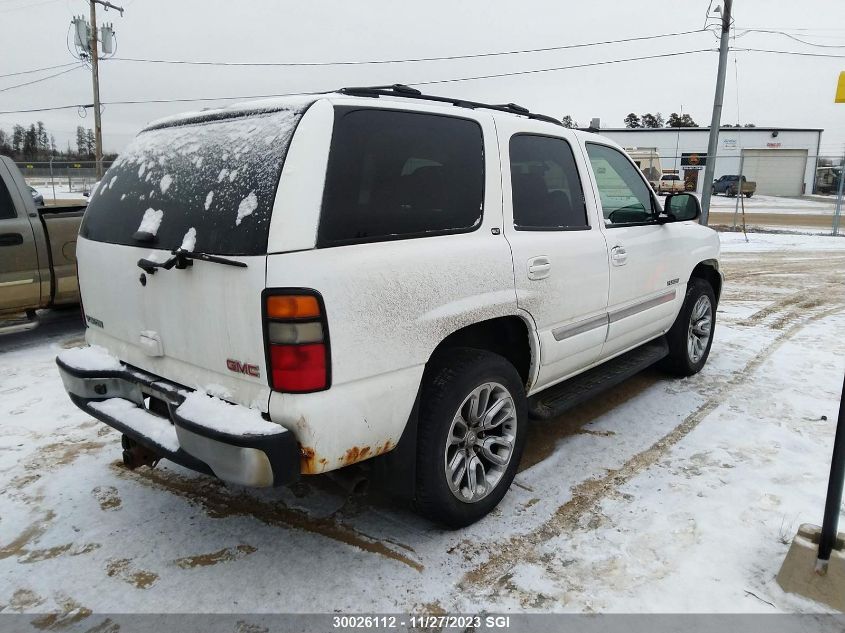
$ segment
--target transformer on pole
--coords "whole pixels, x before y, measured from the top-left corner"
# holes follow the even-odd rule
[[[71,22],[74,35],[74,43],[79,53],[79,57],[90,61],[92,72],[93,96],[93,104],[95,124],[95,146],[96,176],[98,180],[103,176],[102,159],[102,138],[101,113],[99,87],[99,72],[100,48],[103,55],[113,55],[116,49],[113,24],[104,24],[98,31],[96,17],[96,5],[100,4],[107,10],[111,8],[119,11],[122,17],[124,9],[105,0],[89,0],[90,8],[90,23],[82,16],[75,16]]]

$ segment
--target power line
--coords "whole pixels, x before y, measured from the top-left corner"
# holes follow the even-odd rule
[[[746,48],[735,48],[731,50],[739,52],[758,52],[765,53],[789,55],[810,57],[833,58],[845,58],[845,54],[838,55],[834,54],[816,53],[776,50],[768,49]]]
[[[291,62],[232,62],[154,59],[119,57],[111,58],[116,61],[163,64],[216,66],[299,67],[332,66],[364,65],[425,62],[480,58],[521,54],[556,51],[603,45],[649,40],[681,36],[703,32],[708,29],[696,29],[686,31],[585,43],[528,49],[519,49],[504,51],[459,55],[396,59],[380,59],[345,61]]]
[[[781,35],[798,42],[809,46],[821,48],[845,48],[845,44],[824,44],[812,42],[804,40],[784,31],[768,29],[759,29],[749,28],[747,29],[743,29],[743,34],[750,33],[757,33]]]
[[[407,83],[411,86],[417,86],[515,76],[550,72],[596,66],[686,55],[714,51],[708,48],[694,50],[594,62],[565,66],[464,77]],[[129,105],[196,102],[209,101],[224,101],[257,99],[293,96],[305,94],[325,94],[332,91],[304,93],[300,92],[254,95],[225,96],[164,99],[110,101],[101,105]],[[66,105],[32,109],[0,111],[0,114],[26,113],[91,107],[91,104],[70,104]]]
[[[14,6],[10,7],[0,6],[0,13],[32,8],[48,4],[59,1],[60,0],[43,0],[40,2],[32,2],[18,6]]]
[[[77,62],[70,62],[63,64],[50,66],[34,69],[27,70],[4,74],[0,75],[0,78],[4,78],[8,77],[34,73],[61,68],[66,68],[73,65],[77,65]]]
[[[713,52],[714,49],[709,48],[660,54],[603,61],[548,68],[473,76],[440,80],[425,81],[412,83],[407,85],[415,86],[478,80],[550,72],[627,62],[680,56],[705,52]]]
[[[26,86],[42,82],[68,73],[82,67],[81,63],[74,66],[48,76],[26,82],[13,85],[2,88],[0,88],[0,92],[3,92]]]

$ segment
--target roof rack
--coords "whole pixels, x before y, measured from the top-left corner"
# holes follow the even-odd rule
[[[530,112],[527,108],[514,103],[504,104],[489,104],[460,99],[423,94],[420,90],[401,84],[364,87],[349,87],[341,88],[338,92],[346,95],[370,97],[391,96],[445,103],[460,107],[472,109],[487,109],[520,115],[528,118],[556,124],[562,127],[562,122],[550,116]]]

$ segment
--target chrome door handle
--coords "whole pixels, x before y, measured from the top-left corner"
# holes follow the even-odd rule
[[[532,280],[538,280],[543,279],[549,276],[551,268],[551,264],[549,258],[546,256],[538,256],[530,259],[527,264],[528,270],[528,278]]]
[[[621,246],[614,246],[611,250],[611,258],[613,265],[617,266],[621,266],[626,264],[627,260],[627,252],[625,248]]]

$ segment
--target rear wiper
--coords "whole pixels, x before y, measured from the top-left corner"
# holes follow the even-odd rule
[[[199,252],[190,251],[186,251],[180,248],[171,251],[172,257],[163,262],[158,262],[143,258],[138,261],[137,265],[149,274],[155,274],[156,270],[160,268],[168,270],[173,268],[180,269],[185,269],[192,266],[194,259],[231,266],[247,268],[246,263],[222,257]]]

